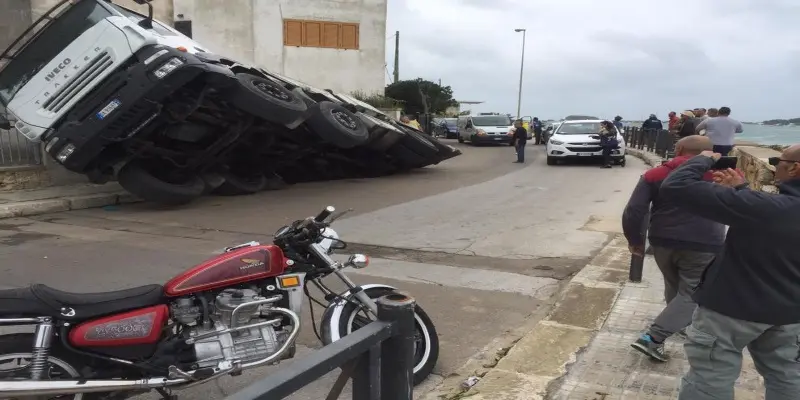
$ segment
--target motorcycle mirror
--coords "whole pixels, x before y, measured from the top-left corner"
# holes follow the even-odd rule
[[[362,269],[368,266],[370,261],[368,256],[361,254],[352,254],[348,259],[345,265],[357,269]]]
[[[328,222],[329,225],[338,219],[347,214],[355,210],[353,208],[349,208],[349,209],[343,211],[331,217],[329,221]]]

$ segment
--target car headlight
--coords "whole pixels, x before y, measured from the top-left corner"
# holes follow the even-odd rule
[[[59,162],[64,163],[75,150],[75,146],[73,144],[69,143],[66,145],[57,153],[56,158]]]
[[[154,74],[157,78],[162,79],[178,67],[184,64],[184,61],[177,57],[173,57],[168,60],[154,71]]]
[[[565,143],[562,141],[557,140],[553,139],[550,139],[549,142],[550,143],[554,145],[562,145]]]

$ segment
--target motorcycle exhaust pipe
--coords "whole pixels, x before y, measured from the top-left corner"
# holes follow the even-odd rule
[[[80,380],[20,381],[0,381],[0,398],[71,394],[105,392],[147,390],[167,387],[187,382],[185,379],[168,379],[163,378],[155,378],[136,380]]]

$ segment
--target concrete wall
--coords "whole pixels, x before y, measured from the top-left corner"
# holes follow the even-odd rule
[[[174,13],[192,21],[194,38],[214,51],[291,77],[322,88],[346,92],[362,91],[366,93],[382,93],[385,85],[386,17],[386,0],[225,0],[174,0]],[[359,23],[360,50],[344,50],[317,48],[287,47],[283,45],[283,19],[299,19]]]
[[[768,148],[752,146],[736,146],[731,155],[738,157],[738,163],[737,167],[743,172],[747,181],[752,189],[775,193],[777,190],[774,180],[774,167],[768,164],[767,158],[771,157],[780,156],[780,152]]]

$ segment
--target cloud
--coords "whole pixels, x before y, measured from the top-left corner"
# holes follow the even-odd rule
[[[797,105],[800,95],[800,43],[794,40],[800,33],[800,26],[795,21],[800,12],[798,0],[673,0],[669,2],[650,0],[537,0],[389,0],[387,34],[400,31],[400,79],[424,78],[452,86],[457,99],[486,101],[472,110],[516,113],[523,34],[514,32],[514,28],[526,28],[522,113],[547,118],[559,118],[569,114],[582,113],[605,116],[622,115],[632,119],[642,118],[651,113],[665,115],[671,110],[729,105],[742,120],[759,120],[800,115]],[[394,65],[392,40],[387,48],[387,65]]]

